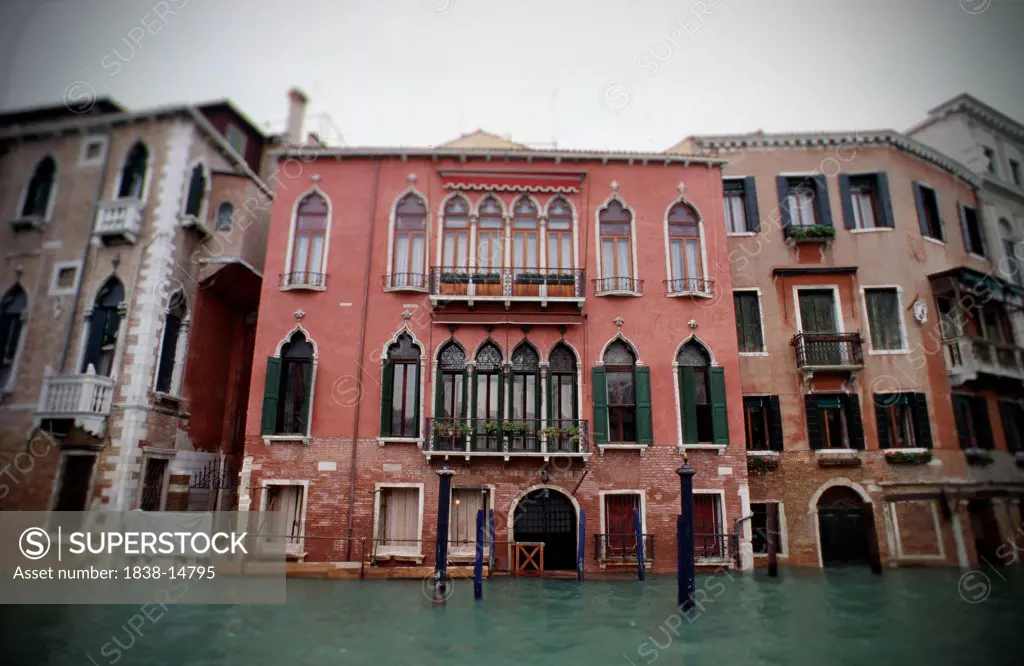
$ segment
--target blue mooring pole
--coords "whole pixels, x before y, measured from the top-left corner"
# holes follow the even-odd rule
[[[490,537],[489,548],[489,577],[493,575],[495,563],[495,543],[496,535],[494,515],[493,509],[488,510],[489,532]]]
[[[687,458],[684,451],[684,463],[676,472],[680,476],[681,498],[681,514],[677,523],[678,547],[678,605],[684,612],[691,610],[694,604],[693,598],[695,589],[695,554],[693,524],[693,478],[697,471],[689,466]]]
[[[446,461],[442,467],[437,472],[439,479],[438,513],[435,556],[435,584],[434,597],[436,602],[445,602],[447,597],[447,546],[449,530],[451,491],[451,478],[455,473]]]
[[[645,554],[644,549],[642,524],[638,510],[633,509],[633,518],[635,534],[638,565],[638,578],[641,582],[645,580]]]
[[[578,540],[577,571],[577,578],[578,582],[584,582],[584,563],[585,553],[586,531],[586,525],[585,510],[581,509],[580,512]]]
[[[483,509],[479,509],[476,520],[476,550],[474,566],[474,598],[478,600],[482,599],[482,574],[484,547],[484,531],[485,513]]]

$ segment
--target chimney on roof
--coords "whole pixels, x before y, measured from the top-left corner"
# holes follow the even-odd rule
[[[288,109],[286,136],[286,142],[290,145],[301,145],[302,141],[304,124],[308,99],[304,93],[294,87],[289,90],[288,95],[289,104]]]

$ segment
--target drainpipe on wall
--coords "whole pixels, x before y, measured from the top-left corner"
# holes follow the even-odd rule
[[[352,446],[349,487],[349,503],[347,521],[346,561],[351,561],[353,529],[358,445],[358,433],[362,396],[362,378],[363,370],[362,363],[365,353],[365,341],[370,283],[370,273],[372,266],[375,231],[375,225],[381,165],[379,158],[375,163],[373,191],[366,256],[366,269],[364,273],[363,298],[360,325],[358,355],[356,361],[356,395],[352,434]]]
[[[78,280],[74,295],[69,319],[60,359],[58,374],[64,374],[75,323],[78,315],[78,307],[82,292],[89,261],[91,244],[94,236],[96,220],[106,183],[108,168],[113,140],[112,133],[108,131],[103,135],[106,140],[105,155],[102,163],[100,177],[89,226],[88,234],[83,248],[81,264],[78,274]]]

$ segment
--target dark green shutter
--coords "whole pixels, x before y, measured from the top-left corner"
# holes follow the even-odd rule
[[[280,384],[281,362],[280,357],[268,357],[267,362],[261,426],[261,434],[266,435],[276,434]]]
[[[814,395],[805,395],[805,406],[807,429],[809,448],[816,450],[822,448],[820,415]]]
[[[878,172],[876,176],[877,192],[878,200],[882,210],[882,225],[891,228],[895,228],[890,191],[886,172]]]
[[[817,208],[818,218],[818,224],[826,226],[833,226],[826,175],[817,175],[813,177],[815,193],[815,201]]]
[[[928,229],[927,218],[924,207],[922,187],[916,180],[912,184],[916,208],[919,221],[919,227],[922,235],[928,237],[929,233]]]
[[[788,199],[788,182],[786,176],[776,176],[777,196],[781,219],[781,225],[784,231],[790,227],[792,223],[791,215],[789,210]]]
[[[973,409],[975,425],[979,448],[988,449],[994,448],[994,440],[989,417],[987,399],[983,396],[978,395],[971,398]]]
[[[302,390],[300,414],[298,416],[298,434],[307,435],[311,433],[310,422],[311,424],[311,401],[313,374],[315,367],[314,363],[310,362],[301,364],[302,379]]]
[[[1012,453],[1018,451],[1021,433],[1018,429],[1017,415],[1022,408],[1016,403],[1004,400],[999,402],[999,408],[1007,450]]]
[[[422,368],[418,361],[414,366],[406,367],[415,367],[416,371],[414,380],[413,409],[413,423],[414,425],[413,436],[417,438],[420,434],[419,430],[420,420],[419,408],[420,404],[420,394],[421,388],[420,375]],[[406,381],[409,381],[409,374],[407,370],[406,375]]]
[[[758,232],[760,228],[759,211],[757,200],[755,180],[753,176],[744,177],[744,192],[747,223],[747,231],[752,232]]]
[[[696,400],[695,371],[693,367],[682,367],[679,372],[680,392],[683,426],[683,442],[689,444],[698,443],[698,436]]]
[[[442,405],[443,405],[443,373],[439,370],[434,373],[434,390],[435,388],[433,403],[432,407],[433,413],[435,419],[444,417]]]
[[[886,400],[886,394],[874,394],[874,400],[879,449],[888,449],[891,445],[891,441],[889,429],[888,408],[888,404]]]
[[[551,426],[554,419],[554,413],[553,406],[555,391],[554,392],[555,376],[549,372],[547,374],[547,384],[546,388],[547,396],[547,415],[548,425]]]
[[[608,427],[607,388],[605,371],[603,367],[592,368],[592,379],[591,383],[593,408],[593,431],[595,443],[605,445],[608,441]]]
[[[966,213],[966,208],[962,202],[957,201],[958,218],[959,220],[962,236],[965,252],[972,253],[974,249],[971,245],[970,235],[968,225]]]
[[[389,360],[385,359],[383,367],[381,389],[380,435],[386,437],[391,435],[391,428],[393,405],[392,405],[394,381],[394,364]]]
[[[651,399],[650,369],[646,367],[640,367],[635,369],[637,410],[637,438],[639,444],[653,444],[653,433]]]
[[[931,189],[934,199],[937,219],[937,223],[940,237],[939,240],[946,241],[944,223],[942,218],[940,198],[939,193],[937,189]]]
[[[768,396],[769,416],[769,441],[771,450],[776,451],[783,451],[784,447],[784,441],[782,419],[779,396]]]
[[[844,405],[846,415],[850,448],[860,450],[864,449],[865,445],[861,412],[859,400],[859,396],[853,394],[845,396]]]
[[[467,372],[463,371],[461,374],[462,382],[461,380],[462,388],[461,412],[457,417],[464,419],[467,417],[467,411],[469,407],[468,395],[470,376]],[[452,417],[454,418],[457,416],[453,414]]]
[[[856,229],[854,210],[851,196],[850,185],[850,178],[848,174],[842,173],[838,175],[838,182],[840,190],[841,204],[843,215],[845,229]]]
[[[927,396],[923,393],[913,393],[911,396],[911,407],[914,426],[915,441],[916,447],[927,448],[932,448],[932,438],[927,406]]]
[[[720,367],[711,367],[710,372],[710,387],[714,444],[728,444],[729,440],[727,403],[724,376],[724,369]]]
[[[974,208],[975,222],[978,228],[978,233],[981,245],[980,251],[983,256],[988,257],[987,238],[985,228],[985,226],[981,217],[982,213],[980,206],[978,208]]]
[[[969,417],[971,408],[969,396],[954,394],[951,396],[959,444],[962,449],[972,448],[971,436],[969,426]]]

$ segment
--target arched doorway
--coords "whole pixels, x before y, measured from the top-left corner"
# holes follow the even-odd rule
[[[834,486],[824,491],[818,500],[817,505],[819,536],[822,564],[826,567],[832,566],[869,565],[878,546],[872,541],[876,539],[871,506],[854,489],[844,486]]]
[[[577,514],[572,500],[561,491],[549,488],[542,488],[530,492],[520,499],[513,513],[513,540],[517,542],[544,542],[544,569],[549,570],[575,570],[577,550]]]

